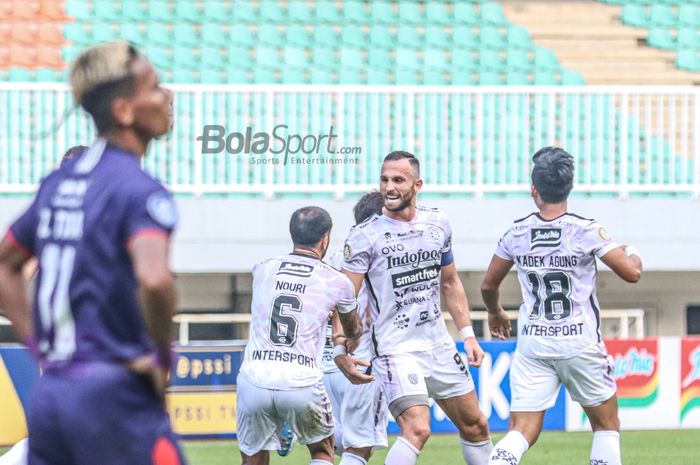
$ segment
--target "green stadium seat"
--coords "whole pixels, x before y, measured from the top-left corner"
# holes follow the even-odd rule
[[[63,34],[65,39],[76,45],[86,45],[92,43],[92,36],[87,30],[82,23],[68,23],[63,26]]]
[[[365,84],[361,74],[359,70],[355,70],[343,69],[339,74],[338,79],[339,77],[339,84],[352,85],[356,85]]]
[[[99,43],[111,42],[117,40],[119,35],[111,23],[93,23],[92,27],[93,31],[93,38],[94,42]]]
[[[396,24],[398,21],[393,9],[391,3],[383,1],[376,1],[371,4],[371,20],[373,23],[384,24]]]
[[[395,80],[395,85],[416,85],[420,84],[419,77],[415,70],[409,70],[403,69],[405,70],[400,70],[396,73]]]
[[[438,70],[442,70],[448,67],[447,64],[447,60],[442,49],[437,49],[429,48],[424,50],[423,55],[424,67]]]
[[[321,69],[313,68],[310,73],[310,82],[313,84],[332,84],[334,83],[332,75],[328,71]]]
[[[144,31],[139,24],[133,23],[122,23],[120,29],[120,34],[123,39],[138,45],[143,46],[146,39],[146,35]]]
[[[474,33],[470,27],[466,26],[458,26],[454,28],[452,38],[455,48],[479,48],[479,43],[478,36]]]
[[[82,46],[64,46],[61,51],[61,56],[64,62],[71,63],[79,54],[83,48]]]
[[[217,69],[202,69],[200,72],[200,82],[206,84],[222,84],[226,82],[226,75]]]
[[[418,3],[410,2],[399,2],[399,21],[402,23],[414,24],[415,25],[423,24],[425,20],[422,14]]]
[[[700,36],[696,28],[684,28],[678,30],[676,49],[680,50],[695,50],[700,49]]]
[[[508,28],[506,39],[508,48],[511,49],[528,49],[532,47],[532,43],[530,34],[525,28],[518,26],[512,26]]]
[[[495,72],[499,72],[503,67],[503,65],[499,51],[488,49],[483,48],[479,50],[478,62],[480,70]]]
[[[106,2],[95,2],[94,7],[94,16],[93,20],[95,19],[100,21],[113,22],[121,15],[121,11],[116,7],[114,2]]]
[[[12,82],[30,82],[35,80],[33,74],[30,70],[23,68],[17,68],[13,67],[8,70],[7,75],[7,79]]]
[[[255,62],[258,66],[265,67],[276,68],[280,62],[278,56],[277,49],[275,48],[261,46],[256,48],[255,57]],[[257,77],[254,81],[258,82]]]
[[[454,70],[472,70],[476,69],[476,61],[470,50],[458,49],[454,49],[451,53],[451,68]]]
[[[211,0],[207,0],[204,4],[203,14],[205,22],[227,22],[227,19],[232,16],[232,11],[227,4],[221,1]]]
[[[201,44],[201,40],[195,28],[192,24],[182,23],[173,25],[173,34],[175,41],[176,46],[187,46],[196,47]]]
[[[651,28],[649,32],[647,39],[647,43],[651,46],[663,50],[672,50],[676,48],[676,42],[668,29],[662,28]]]
[[[341,23],[341,16],[339,11],[334,1],[320,1],[316,2],[316,6],[315,13],[316,21],[320,22],[331,23]]]
[[[206,23],[201,25],[201,29],[200,30],[202,38],[202,43],[205,45],[224,47],[228,45],[229,39],[222,25],[211,23]]]
[[[255,35],[247,24],[235,24],[230,26],[229,31],[229,36],[232,43],[236,45],[246,45],[249,47],[255,45],[257,41]]]
[[[448,85],[448,79],[446,79],[444,71],[432,70],[425,70],[422,76],[422,83],[426,85]]]
[[[668,27],[672,27],[676,26],[677,20],[672,9],[669,5],[653,4],[650,9],[649,21],[651,25],[657,26]]]
[[[122,8],[122,20],[130,22],[143,22],[147,15],[147,10],[142,3],[131,3],[126,7]]]
[[[400,25],[397,30],[397,47],[404,47],[419,48],[422,46],[423,42],[419,36],[417,30],[414,26]]]
[[[452,69],[450,75],[450,83],[453,85],[470,85],[474,84],[473,75],[472,70],[464,70]]]
[[[511,49],[513,48],[507,50],[506,57],[506,61],[507,67],[509,71],[514,71],[516,74],[526,72],[530,70],[532,66],[528,53],[526,51],[518,49]]]
[[[254,23],[259,20],[258,14],[251,1],[245,0],[243,1],[236,1],[233,5],[233,10],[232,10],[234,22],[247,23]]]
[[[253,70],[253,82],[257,84],[274,84],[278,83],[275,69],[258,67]]]
[[[199,75],[198,71],[193,70],[189,69],[185,69],[177,68],[172,71],[172,83],[193,83],[199,81]]]
[[[416,51],[412,49],[396,49],[396,66],[400,69],[416,70],[420,68],[420,63]]]
[[[284,23],[287,19],[286,14],[286,10],[282,9],[279,2],[273,1],[265,0],[260,3],[260,20],[264,22],[275,23]]]
[[[489,27],[487,26],[482,28],[480,31],[479,39],[481,47],[488,47],[496,49],[501,49],[506,48],[506,43],[504,35],[500,32],[499,28],[495,27]]]
[[[377,47],[388,49],[395,48],[396,46],[396,41],[392,35],[388,27],[381,25],[372,25],[369,30],[369,41],[372,46],[372,48]]]
[[[303,84],[307,82],[304,71],[297,69],[293,69],[283,68],[281,75],[281,79],[283,84]]]
[[[535,49],[534,58],[534,63],[536,70],[547,70],[556,71],[560,69],[560,65],[558,60],[554,52],[548,49],[540,48],[539,47]]]
[[[216,47],[204,47],[200,49],[200,61],[203,69],[214,68],[223,68],[225,62],[222,55],[220,48]]]
[[[200,67],[199,59],[194,49],[190,47],[182,47],[178,46],[173,49],[173,65],[174,69],[199,69]]]
[[[93,19],[93,14],[91,6],[93,4],[83,1],[75,0],[66,3],[66,14],[71,17],[79,21],[88,21]]]
[[[499,73],[491,71],[481,70],[478,75],[478,85],[487,85],[489,86],[494,85],[501,85],[502,83],[501,78]]]
[[[451,48],[451,40],[447,36],[443,27],[441,26],[428,26],[425,30],[424,40],[425,38],[425,44],[429,46],[433,46],[437,48]]]
[[[168,53],[165,48],[160,46],[150,45],[145,50],[146,55],[154,66],[160,70],[168,70],[172,68],[172,54]]]
[[[391,84],[391,80],[387,71],[383,69],[377,69],[369,68],[367,72],[367,84],[374,85],[387,85]]]
[[[536,69],[534,77],[533,85],[548,85],[557,86],[561,83],[557,78],[555,73],[544,70]]]
[[[504,15],[502,7],[498,3],[492,2],[488,2],[480,5],[480,11],[479,15],[481,19],[481,21],[487,24],[498,26],[506,25],[508,22]]]
[[[445,2],[430,2],[426,4],[426,22],[429,24],[433,24],[446,25],[451,23],[451,19]]]
[[[333,27],[328,25],[315,25],[313,34],[314,38],[314,42],[318,45],[329,46],[334,46],[338,41],[337,33]]]
[[[478,23],[477,15],[472,3],[468,2],[460,2],[453,5],[453,15],[454,19],[457,23],[471,25]]]
[[[202,13],[197,6],[197,3],[190,0],[177,0],[175,7],[175,18],[173,18],[173,21],[185,21],[193,23],[201,23],[203,14]]]
[[[290,45],[300,46],[306,48],[310,46],[312,41],[311,40],[309,33],[304,26],[300,25],[288,25],[286,28],[286,43]]]
[[[513,71],[509,71],[506,75],[506,85],[530,85],[530,82],[527,73]]]
[[[640,27],[647,27],[648,21],[646,14],[644,5],[630,4],[625,4],[622,9],[621,18],[623,23],[631,26]]]
[[[676,63],[677,67],[683,69],[690,71],[696,72],[700,71],[700,56],[698,56],[698,49],[694,50],[680,50],[677,52]]]
[[[283,42],[279,30],[278,26],[273,24],[263,24],[258,27],[258,31],[257,35],[258,39],[258,43],[265,45],[269,45],[278,46]]]
[[[167,2],[163,1],[149,1],[148,4],[147,16],[149,22],[172,22],[174,19],[174,15],[172,10],[171,12],[170,6]],[[101,2],[104,3],[112,3],[110,2]]]
[[[154,46],[162,46],[164,47],[173,45],[174,40],[172,32],[169,27],[162,23],[153,23],[147,25],[146,34],[147,43],[149,47]]]
[[[307,23],[312,16],[311,12],[306,1],[304,0],[293,0],[288,3],[288,10],[289,20],[292,22],[303,23]]]
[[[306,68],[308,65],[308,61],[306,57],[305,51],[303,48],[293,47],[286,47],[283,52],[284,58],[284,63],[287,65],[299,68]]]
[[[241,68],[231,67],[226,70],[226,82],[233,84],[246,84],[251,83],[248,76],[249,72],[246,68]]]
[[[379,49],[369,49],[368,54],[368,62],[369,68],[378,68],[382,70],[389,70],[395,68],[395,64],[390,54],[387,50]]]
[[[58,82],[63,80],[63,76],[61,72],[57,70],[44,68],[35,69],[34,75],[34,79],[39,82]]]
[[[355,69],[360,70],[365,68],[366,66],[361,54],[361,50],[357,49],[344,48],[340,50],[340,65],[344,68]]]
[[[357,1],[346,1],[343,5],[343,12],[344,20],[348,22],[365,24],[368,20],[365,9],[364,3]]]
[[[694,5],[683,4],[678,6],[678,13],[679,25],[682,27],[696,28],[700,28],[700,6]]]
[[[569,85],[582,86],[586,84],[585,80],[581,74],[574,71],[568,70],[562,70],[561,81],[561,85]]]
[[[366,40],[364,34],[359,26],[351,25],[345,25],[342,30],[341,35],[341,39],[344,47],[349,47],[366,48]]]

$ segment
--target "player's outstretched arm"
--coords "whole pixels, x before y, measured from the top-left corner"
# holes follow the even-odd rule
[[[499,289],[500,285],[513,265],[513,262],[494,255],[486,273],[482,281],[481,288],[482,299],[488,311],[488,322],[491,335],[500,339],[504,339],[510,337],[511,326],[510,321],[505,311],[501,306]]]
[[[469,364],[476,367],[480,366],[484,356],[484,352],[479,345],[474,334],[471,319],[469,313],[469,307],[468,300],[454,262],[441,267],[441,272],[440,287],[444,300],[456,326],[460,331],[460,336],[464,340],[465,350],[468,356]]]
[[[32,332],[32,318],[30,305],[27,296],[25,281],[22,271],[24,266],[31,258],[26,251],[22,250],[6,237],[0,243],[0,307],[11,322],[18,338],[25,343],[31,340]]]
[[[612,270],[620,277],[624,280],[630,283],[637,283],[641,277],[642,269],[642,263],[641,258],[637,250],[633,247],[623,245],[610,251],[600,258],[602,262]]]

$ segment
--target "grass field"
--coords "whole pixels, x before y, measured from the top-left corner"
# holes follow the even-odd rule
[[[624,465],[686,465],[697,464],[700,450],[700,430],[670,430],[668,431],[625,431],[622,435],[622,452]],[[591,433],[555,432],[545,432],[534,448],[527,453],[521,465],[588,465]],[[230,465],[240,463],[240,456],[235,441],[203,441],[199,442],[185,442],[184,447],[191,465]],[[456,435],[434,435],[428,442],[417,464],[443,465],[463,463]],[[308,465],[309,457],[305,448],[297,445],[289,457],[281,458],[274,451],[271,455],[271,464],[288,465]],[[370,464],[382,464],[387,451],[380,451],[370,460]],[[493,439],[497,440],[501,435],[496,434]]]

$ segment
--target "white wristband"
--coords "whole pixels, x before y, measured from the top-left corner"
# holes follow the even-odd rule
[[[335,345],[333,348],[333,356],[334,358],[340,355],[346,355],[346,349],[345,345],[340,344],[342,345]]]
[[[459,333],[462,340],[470,337],[475,337],[475,332],[474,334],[473,326],[469,325],[461,329]]]
[[[625,249],[625,253],[627,256],[636,255],[641,258],[641,256],[639,252],[635,247],[631,246],[627,246]]]

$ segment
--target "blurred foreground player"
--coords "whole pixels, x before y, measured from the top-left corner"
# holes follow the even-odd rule
[[[289,254],[263,261],[253,268],[253,293],[251,311],[250,335],[237,381],[238,391],[237,419],[238,423],[238,441],[244,465],[269,465],[269,450],[279,449],[279,436],[285,419],[300,443],[308,446],[311,457],[310,465],[328,465],[333,463],[333,420],[330,401],[323,384],[319,361],[323,348],[327,321],[333,310],[337,311],[345,334],[354,339],[359,337],[361,329],[353,285],[343,274],[321,261],[329,245],[332,222],[327,212],[319,207],[307,207],[294,211],[290,221],[290,230],[294,250]]]
[[[554,406],[561,382],[565,385],[572,398],[583,406],[590,420],[594,434],[590,458],[590,465],[621,465],[618,408],[612,362],[601,339],[599,306],[596,295],[596,256],[626,282],[638,282],[643,264],[636,249],[616,244],[598,222],[567,212],[567,200],[573,185],[573,158],[563,149],[546,146],[534,155],[531,194],[539,211],[515,222],[500,241],[482,283],[482,296],[489,313],[489,325],[492,335],[502,339],[510,335],[510,322],[499,301],[499,286],[515,263],[523,297],[518,320],[518,341],[510,373],[512,398],[511,407],[510,430],[494,447],[489,465],[517,465],[525,451],[535,443],[541,431],[545,410]]]
[[[84,465],[93,464],[178,465],[184,462],[174,438],[164,406],[165,381],[170,362],[170,322],[175,309],[175,288],[169,266],[169,239],[177,220],[174,202],[164,187],[141,170],[141,162],[150,140],[169,131],[172,95],[160,85],[158,75],[146,58],[126,43],[109,43],[85,50],[71,68],[70,81],[75,99],[94,119],[99,137],[85,153],[67,162],[43,181],[31,207],[13,224],[0,245],[0,302],[18,335],[34,352],[44,373],[32,391],[32,401],[28,419],[30,440],[29,465]],[[33,317],[25,293],[21,267],[34,255],[39,261]]]

